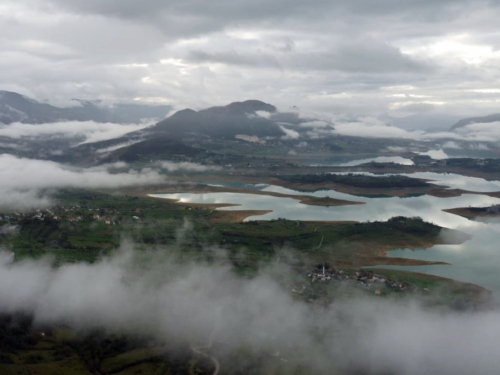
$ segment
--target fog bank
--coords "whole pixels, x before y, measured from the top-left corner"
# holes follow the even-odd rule
[[[0,187],[0,207],[4,207],[17,209],[48,206],[52,203],[49,197],[43,194],[40,190],[64,187],[85,188],[112,188],[126,186],[154,184],[164,182],[166,178],[157,172],[147,168],[140,170],[130,170],[123,172],[113,173],[109,171],[118,166],[123,169],[127,166],[122,163],[118,165],[106,165],[84,169],[66,166],[52,161],[38,160],[19,158],[12,155],[2,154],[0,158],[0,173],[2,180]]]
[[[189,338],[195,344],[205,343],[211,334],[214,341],[213,352],[218,356],[228,356],[242,347],[280,357],[288,363],[307,366],[317,372],[328,374],[334,366],[371,374],[385,374],[390,373],[410,375],[437,374],[495,374],[498,367],[497,348],[500,343],[500,314],[498,310],[462,313],[425,309],[417,301],[381,299],[365,297],[348,300],[339,300],[323,308],[294,299],[291,292],[276,279],[292,271],[285,268],[272,268],[251,279],[236,277],[223,256],[214,264],[181,262],[163,252],[148,256],[134,251],[131,245],[124,244],[118,256],[92,264],[72,264],[54,269],[45,261],[25,261],[11,264],[11,258],[4,254],[0,255],[0,313],[24,312],[33,314],[37,323],[65,323],[79,329],[102,327],[123,332],[141,332],[172,340]]]
[[[146,122],[138,124],[99,123],[92,121],[65,121],[61,122],[41,124],[33,124],[15,123],[8,125],[0,125],[0,136],[4,136],[16,139],[23,138],[30,138],[35,139],[41,136],[59,138],[71,138],[78,137],[83,139],[83,143],[97,142],[120,137],[127,133],[140,130],[152,125],[154,122]]]

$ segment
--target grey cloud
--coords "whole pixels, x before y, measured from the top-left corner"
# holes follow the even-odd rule
[[[170,172],[186,171],[187,172],[201,172],[219,170],[222,168],[215,166],[208,166],[196,163],[188,162],[158,162],[157,164],[160,168]]]
[[[412,113],[425,113],[432,112],[435,108],[435,106],[431,104],[427,103],[418,102],[412,103],[411,102],[407,104],[397,108],[396,110],[397,112]]]
[[[119,137],[129,132],[137,131],[153,124],[148,123],[140,124],[130,124],[98,123],[91,121],[65,121],[67,122],[47,123],[42,126],[29,124],[15,123],[8,125],[0,125],[0,136],[3,136],[15,139],[22,138],[31,138],[35,139],[40,136],[48,136],[56,138],[60,137],[75,138],[83,138],[82,143],[93,142],[97,142]]]
[[[107,188],[123,186],[152,184],[165,182],[165,178],[151,169],[144,169],[139,171],[127,170],[126,165],[107,165],[85,169],[81,168],[70,168],[54,162],[19,158],[11,155],[2,154],[0,158],[0,170],[2,174],[2,183],[0,187],[0,207],[17,209],[22,208],[42,207],[53,203],[49,197],[42,192],[43,190],[64,187],[79,187],[95,188],[102,187]],[[107,170],[119,167],[123,172],[111,173]]]
[[[286,134],[280,138],[284,139],[288,139],[286,140],[293,139],[298,139],[300,138],[300,134],[296,131],[292,129],[287,128],[283,126],[280,126],[281,130]]]
[[[415,33],[415,24],[431,26],[423,28],[419,27],[417,35],[441,32],[442,23],[464,22],[464,15],[475,11],[485,5],[483,0],[471,1],[404,1],[382,0],[375,3],[365,0],[359,0],[351,2],[319,0],[312,4],[295,0],[282,0],[273,2],[253,1],[246,0],[235,2],[220,0],[208,3],[203,1],[170,1],[150,0],[143,2],[131,1],[73,1],[51,0],[51,13],[62,11],[71,12],[77,16],[88,15],[84,18],[87,22],[98,24],[107,19],[123,21],[122,33],[129,34],[133,41],[135,33],[129,33],[125,25],[137,24],[148,29],[155,28],[163,33],[163,40],[191,38],[225,31],[231,29],[275,30],[286,29],[319,36],[334,34],[350,37],[357,35],[378,35],[386,39],[393,39],[391,28],[396,27],[400,35]],[[107,43],[111,51],[127,44],[121,43]],[[40,1],[31,0],[42,9],[48,9],[45,1],[41,6]],[[108,32],[101,33],[104,42],[109,39]],[[120,39],[118,32],[108,29]],[[145,40],[147,45],[151,38],[149,34]],[[478,27],[484,24],[475,22],[473,26]],[[487,5],[493,8],[494,2]],[[107,54],[104,48],[101,53]],[[136,48],[141,49],[140,43]],[[68,24],[71,30],[73,25]],[[157,41],[157,36],[152,38]]]
[[[206,166],[195,163],[183,162],[179,163],[167,162],[160,162],[153,166],[155,170],[148,168],[133,170],[125,163],[108,164],[96,167],[86,168],[75,168],[48,161],[19,158],[11,155],[3,154],[0,158],[0,170],[2,174],[2,183],[0,187],[0,208],[18,209],[46,207],[54,203],[50,197],[50,190],[64,187],[87,188],[113,188],[125,186],[154,185],[168,181],[166,177],[157,172],[161,170],[169,172],[202,172],[219,169],[216,167]]]
[[[339,70],[349,72],[373,73],[406,72],[428,73],[431,69],[429,65],[402,54],[398,49],[387,44],[376,40],[360,40],[356,41],[350,40],[348,43],[344,42],[339,45],[338,48],[334,48],[332,52],[313,54],[302,56],[304,61],[295,63],[304,69],[309,68],[315,68],[321,70]]]
[[[188,61],[201,62],[213,62],[234,65],[277,68],[301,70],[340,71],[351,73],[398,73],[402,72],[419,73],[429,73],[432,68],[430,64],[419,61],[411,57],[403,55],[400,50],[385,43],[375,40],[350,40],[348,43],[344,42],[334,45],[327,50],[319,52],[296,49],[292,53],[280,54],[272,54],[265,52],[245,52],[231,51],[209,52],[198,50],[193,50],[189,52],[187,57]]]
[[[82,19],[78,17],[71,17],[57,22],[57,28],[51,28],[44,31],[41,36],[62,46],[73,53],[74,58],[78,59],[84,57],[89,61],[93,60],[98,63],[104,61],[108,64],[114,62],[122,63],[148,61],[152,58],[158,58],[158,51],[161,47],[165,39],[162,35],[152,28],[143,25],[129,24],[125,22],[101,18]],[[62,28],[65,32],[61,33]]]
[[[277,280],[293,271],[286,268],[272,267],[251,279],[236,277],[219,250],[214,249],[215,259],[212,264],[177,262],[174,250],[142,256],[139,269],[137,259],[130,245],[124,244],[120,255],[91,264],[71,264],[54,270],[44,261],[27,261],[12,263],[8,254],[0,254],[0,312],[21,312],[33,314],[36,322],[41,324],[64,323],[79,329],[102,327],[115,331],[149,334],[161,339],[189,337],[203,345],[211,336],[214,344],[210,352],[216,357],[225,358],[244,348],[263,354],[262,359],[278,355],[277,361],[287,361],[291,369],[301,365],[315,373],[331,373],[336,367],[368,374],[395,373],[408,375],[441,374],[445,375],[486,374],[496,373],[498,367],[496,351],[500,341],[500,314],[498,310],[461,313],[431,310],[421,306],[419,302],[361,297],[354,300],[337,299],[332,305],[319,309],[293,298],[288,290]],[[189,231],[189,224],[180,229]]]
[[[307,136],[314,139],[330,136],[337,134],[351,136],[382,138],[397,138],[414,139],[424,141],[443,141],[450,148],[457,148],[456,140],[464,143],[460,148],[487,150],[488,146],[484,143],[500,143],[500,122],[488,123],[480,123],[470,124],[460,128],[455,131],[438,131],[410,130],[388,124],[380,119],[366,116],[353,119],[340,118],[333,122],[333,127],[325,126],[320,123],[309,126],[304,126],[307,130]],[[430,151],[433,157],[440,158],[446,154],[441,150]]]
[[[483,43],[486,47],[498,45],[495,38],[497,2],[471,1],[397,1],[393,0],[321,1],[311,4],[294,0],[230,2],[223,0],[213,2],[191,1],[97,1],[27,0],[20,2],[6,0],[2,5],[0,30],[0,88],[15,91],[56,104],[64,103],[64,98],[111,98],[115,100],[161,100],[177,106],[201,108],[254,97],[282,106],[296,105],[308,110],[326,113],[345,112],[377,115],[390,111],[392,101],[384,91],[387,86],[412,86],[417,94],[432,95],[444,103],[441,110],[468,115],[493,113],[498,95],[481,96],[471,90],[490,87],[497,74],[495,57],[479,51],[476,56],[486,56],[485,62],[471,64],[462,59],[469,49]],[[456,48],[449,53],[434,53],[444,46]],[[340,93],[351,94],[348,99],[328,95]],[[456,39],[458,31],[468,37]]]
[[[464,139],[487,142],[500,142],[500,122],[495,122],[491,123],[476,123],[465,126],[456,130],[457,133],[464,137]]]
[[[216,52],[214,53],[198,50],[193,50],[189,52],[187,57],[189,61],[198,62],[208,62],[221,63],[231,65],[253,66],[257,67],[261,66],[270,67],[275,67],[279,68],[280,64],[276,57],[266,54],[244,54],[233,51]]]
[[[151,19],[163,14],[170,14],[175,16],[192,15],[201,18],[214,17],[223,20],[227,24],[233,22],[240,22],[244,20],[273,19],[292,16],[299,17],[314,17],[326,13],[342,12],[342,17],[347,13],[351,13],[363,15],[389,15],[412,12],[414,17],[420,17],[420,20],[439,21],[455,15],[465,8],[482,5],[495,6],[495,1],[459,1],[447,0],[438,2],[411,0],[400,1],[396,0],[380,0],[375,3],[368,0],[358,0],[346,2],[339,0],[332,1],[322,0],[315,1],[313,6],[307,3],[295,0],[282,0],[271,2],[246,0],[235,2],[224,0],[218,0],[208,3],[200,0],[190,1],[172,1],[150,0],[139,2],[131,0],[121,1],[117,0],[104,2],[96,0],[67,2],[62,0],[51,0],[51,3],[69,10],[79,13],[87,13],[131,19]]]

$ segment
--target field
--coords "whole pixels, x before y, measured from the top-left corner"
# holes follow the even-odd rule
[[[5,212],[0,215],[3,230],[0,236],[0,247],[13,253],[14,260],[49,257],[54,267],[77,262],[92,263],[113,255],[124,242],[132,243],[138,254],[161,253],[173,255],[179,264],[210,264],[223,258],[237,277],[250,278],[279,266],[280,274],[270,274],[296,300],[321,309],[338,300],[360,296],[403,299],[418,298],[428,305],[454,309],[474,308],[488,302],[488,292],[481,287],[426,275],[376,269],[376,274],[387,279],[385,283],[370,285],[362,281],[367,269],[360,271],[361,267],[398,264],[411,265],[428,263],[421,261],[385,257],[386,252],[393,248],[428,248],[440,242],[440,227],[415,218],[395,217],[385,222],[326,222],[278,220],[241,222],[254,211],[225,211],[215,210],[222,205],[180,204],[168,200],[149,198],[146,193],[157,191],[162,187],[147,188],[108,191],[65,189],[55,192],[58,205],[47,210],[20,212]],[[129,333],[98,330],[79,332],[60,325],[33,326],[30,316],[7,315],[0,318],[1,341],[0,369],[2,374],[64,374],[70,369],[73,374],[214,374],[215,363],[205,353],[209,348],[200,353],[187,337],[172,346],[167,337],[163,341]],[[223,368],[231,368],[235,374],[268,371],[272,373],[287,373],[287,364],[266,353],[247,352],[242,346],[228,358],[217,355]],[[329,271],[351,276],[345,280],[319,281],[310,278],[310,273],[327,265]],[[308,374],[308,369],[293,369],[298,374]],[[459,241],[468,240],[464,234]],[[218,343],[219,350],[225,343]]]
[[[16,258],[35,257],[51,254],[58,264],[70,261],[93,261],[118,247],[123,236],[142,246],[167,246],[176,244],[176,232],[187,223],[190,227],[190,235],[185,246],[187,252],[205,246],[221,245],[232,254],[243,249],[248,258],[258,261],[272,258],[278,248],[288,247],[293,253],[311,255],[315,261],[322,258],[336,264],[359,266],[371,265],[382,260],[381,249],[388,250],[392,247],[428,247],[436,243],[440,228],[416,219],[393,220],[386,223],[357,223],[299,222],[280,219],[267,222],[238,222],[234,217],[241,218],[253,212],[238,213],[214,210],[218,205],[177,204],[166,200],[147,197],[74,190],[67,190],[58,192],[59,206],[51,209],[53,216],[45,213],[42,219],[29,213],[20,218],[11,217],[10,221],[16,226],[16,230],[2,235],[1,242],[16,254]]]
[[[326,262],[336,267],[355,268],[377,265],[410,265],[429,264],[429,262],[385,257],[386,252],[394,248],[428,248],[441,242],[439,235],[441,228],[416,218],[394,218],[386,222],[322,222],[279,220],[242,222],[243,218],[256,212],[250,211],[219,211],[214,205],[180,204],[166,200],[149,198],[142,191],[135,196],[129,194],[80,190],[61,190],[56,194],[60,204],[48,213],[30,213],[9,216],[10,224],[14,229],[1,235],[0,245],[14,253],[17,260],[50,256],[56,266],[69,262],[93,262],[114,252],[124,239],[131,240],[139,250],[158,249],[165,251],[179,251],[186,260],[207,259],[212,255],[205,249],[223,248],[238,274],[252,274],[257,272],[260,265],[276,261],[280,254],[287,253],[290,265]],[[182,231],[184,237],[179,242],[179,235]],[[461,241],[467,240],[467,236],[463,235]]]

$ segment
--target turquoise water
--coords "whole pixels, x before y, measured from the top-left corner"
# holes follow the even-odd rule
[[[412,270],[474,283],[484,286],[496,292],[500,292],[500,278],[498,274],[500,267],[500,221],[482,222],[473,221],[441,211],[445,209],[472,206],[487,206],[500,203],[500,199],[476,194],[466,194],[459,197],[443,198],[424,196],[401,198],[397,197],[383,198],[370,198],[355,196],[331,190],[312,192],[302,192],[271,185],[254,185],[253,188],[264,191],[298,195],[311,195],[319,197],[328,197],[364,203],[357,205],[325,207],[305,205],[294,199],[250,194],[230,193],[215,193],[199,194],[183,193],[154,195],[160,197],[195,203],[232,203],[240,206],[220,208],[222,210],[273,210],[268,214],[251,216],[245,220],[269,220],[279,218],[285,218],[293,220],[344,220],[365,221],[386,220],[394,216],[420,216],[425,220],[444,227],[460,230],[473,235],[472,239],[460,245],[440,245],[424,250],[399,249],[390,252],[390,256],[436,261],[445,261],[452,265],[417,266],[407,267],[383,267],[404,270]],[[436,184],[476,191],[500,191],[500,182],[449,174],[419,173],[412,176],[434,180]]]
[[[403,165],[414,165],[414,163],[411,159],[405,158],[398,156],[392,156],[388,157],[384,156],[380,156],[378,157],[370,158],[358,160],[355,160],[344,163],[338,164],[340,166],[357,166],[363,164],[372,162],[381,163],[393,163]]]
[[[312,166],[355,166],[363,164],[372,162],[385,163],[392,163],[406,165],[412,165],[414,164],[412,160],[398,156],[379,156],[367,157],[363,159],[359,159],[359,157],[355,156],[336,156],[338,157],[333,157],[327,160],[317,160],[319,161]]]

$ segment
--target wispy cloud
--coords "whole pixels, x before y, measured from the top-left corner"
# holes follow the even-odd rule
[[[111,165],[89,168],[75,168],[62,165],[55,162],[20,158],[10,155],[2,154],[0,158],[0,173],[2,177],[2,183],[0,187],[0,206],[14,208],[28,208],[36,206],[45,206],[51,203],[50,198],[42,194],[40,190],[63,187],[77,187],[96,188],[101,187],[108,188],[133,185],[142,185],[160,183],[165,181],[165,177],[150,169],[136,170],[128,170],[125,164]],[[112,173],[108,170],[118,168],[127,170],[124,172]]]
[[[41,136],[57,138],[78,138],[80,143],[86,143],[102,141],[119,137],[127,133],[143,129],[152,125],[152,123],[132,124],[98,123],[91,121],[78,122],[78,121],[63,122],[40,124],[29,124],[17,123],[0,126],[0,136],[4,136],[16,139],[23,138],[35,138]]]
[[[497,373],[497,349],[500,344],[500,314],[499,310],[460,313],[423,308],[417,300],[401,299],[396,300],[361,297],[349,300],[339,299],[329,306],[318,308],[292,297],[291,292],[277,280],[294,271],[279,267],[261,271],[259,275],[250,279],[237,277],[219,254],[211,264],[178,262],[163,252],[142,259],[140,270],[136,265],[135,256],[130,244],[124,244],[120,255],[91,264],[72,264],[55,269],[42,261],[26,261],[15,263],[6,255],[0,255],[0,313],[24,312],[33,314],[37,323],[64,323],[80,329],[102,327],[121,332],[142,332],[162,339],[173,340],[177,337],[189,337],[203,344],[211,337],[214,341],[212,354],[227,359],[243,348],[271,357],[292,367],[301,366],[317,373],[329,373],[336,368],[369,374],[398,373],[409,375],[440,374],[468,375]]]
[[[492,113],[497,110],[499,93],[496,83],[496,67],[500,58],[496,26],[497,2],[479,0],[407,1],[379,0],[376,7],[368,0],[355,0],[348,2],[319,0],[313,5],[295,0],[279,0],[268,4],[247,0],[238,1],[214,0],[209,5],[191,2],[148,0],[140,3],[109,0],[103,5],[96,1],[79,1],[47,0],[45,6],[38,0],[3,0],[0,10],[0,88],[18,92],[55,104],[68,103],[70,98],[155,101],[169,102],[178,108],[187,107],[201,108],[255,97],[282,107],[294,106],[325,113],[345,112],[378,115],[389,112],[420,113],[437,110],[465,116]]]
[[[221,170],[221,167],[215,166],[209,166],[196,163],[188,162],[171,162],[163,161],[156,164],[162,169],[168,172],[186,171],[187,172],[201,172]]]

